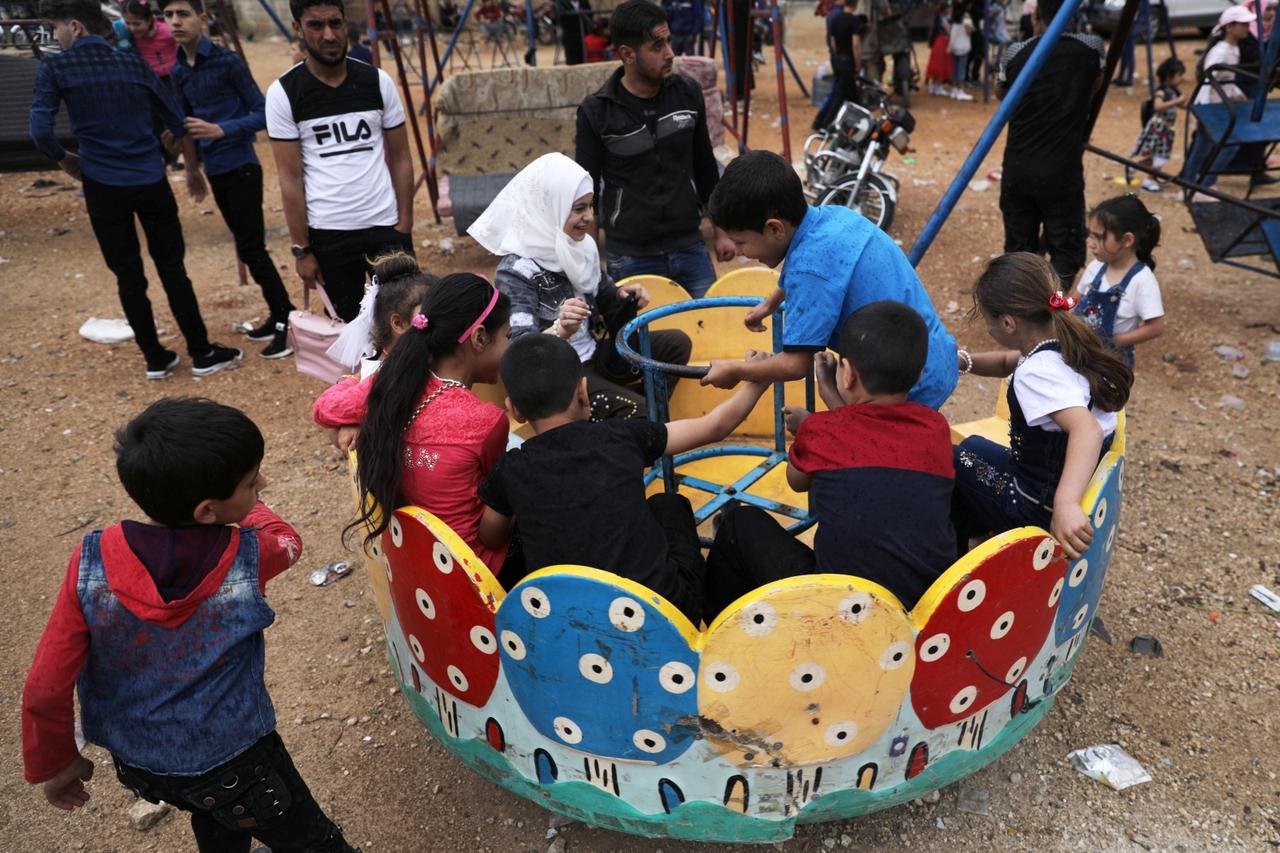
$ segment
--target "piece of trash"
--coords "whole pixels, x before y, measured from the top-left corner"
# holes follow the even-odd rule
[[[960,311],[959,303],[955,300],[949,300],[946,305],[944,311],[948,314],[954,314]]]
[[[907,155],[902,158],[904,164],[909,166],[913,166],[918,165],[918,161],[914,156]]]
[[[1250,594],[1256,599],[1274,611],[1280,612],[1280,596],[1268,588],[1260,584],[1255,584],[1250,589]]]
[[[1263,360],[1273,362],[1280,362],[1280,339],[1276,339],[1268,342],[1264,350],[1263,356]]]
[[[1002,180],[1002,170],[998,169],[995,169],[988,172],[986,176],[989,181],[998,182]]]
[[[1181,258],[1177,263],[1178,268],[1181,270],[1188,271],[1192,270],[1194,266],[1190,259],[1186,258]]]
[[[1235,364],[1232,368],[1232,377],[1239,379],[1244,379],[1248,377],[1250,372],[1248,368],[1242,364]]]
[[[1117,744],[1105,744],[1069,752],[1067,757],[1077,771],[1118,791],[1123,790],[1134,785],[1151,781],[1150,775],[1138,762]]]
[[[1159,640],[1153,636],[1147,635],[1137,635],[1131,640],[1130,649],[1134,653],[1150,657],[1164,657],[1163,648]]]
[[[134,333],[127,321],[122,319],[107,319],[91,317],[80,326],[78,333],[86,339],[99,343],[112,344],[134,339]]]
[[[963,812],[980,816],[989,816],[990,796],[989,790],[971,785],[958,785],[957,810]]]
[[[233,322],[231,326],[233,333],[246,334],[257,328],[261,321],[260,317],[255,317],[247,321],[239,322]]]
[[[48,179],[41,178],[36,180],[27,188],[32,189],[41,189],[55,187],[59,186],[58,182]]]
[[[353,565],[348,561],[333,562],[313,571],[309,577],[311,584],[318,587],[328,585],[334,581],[343,577],[350,573]]]
[[[1244,360],[1246,354],[1235,346],[1221,344],[1214,347],[1214,352],[1225,360],[1232,362]]]
[[[980,179],[969,182],[969,189],[975,192],[985,192],[991,187],[991,181]]]
[[[913,178],[912,182],[913,186],[920,187],[936,185],[939,181],[932,179],[923,179]]]
[[[1210,612],[1207,616],[1208,620],[1213,623],[1217,623],[1221,617],[1221,613],[1214,611],[1216,612]]]
[[[71,229],[62,227],[50,228],[49,232],[51,236],[61,236],[65,235],[69,233]]]
[[[420,244],[422,248],[429,248],[433,245],[433,241],[429,239],[424,239]]]
[[[9,263],[11,259],[4,257],[0,256],[0,265]]]
[[[1113,638],[1100,616],[1095,616],[1090,626],[1090,633],[1096,635],[1104,642],[1111,646],[1113,642]]]
[[[454,252],[454,244],[452,238],[445,237],[440,240],[438,244],[439,249],[446,254]]]
[[[1242,411],[1245,407],[1244,401],[1240,398],[1234,395],[1228,394],[1224,394],[1220,399],[1218,405],[1223,407],[1232,409],[1238,411]]]

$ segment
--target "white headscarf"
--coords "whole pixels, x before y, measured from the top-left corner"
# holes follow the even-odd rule
[[[468,233],[490,253],[501,256],[512,254],[530,259],[546,270],[565,273],[578,294],[595,294],[601,274],[598,246],[590,235],[577,242],[564,231],[575,200],[593,190],[589,174],[573,160],[559,152],[540,156],[518,173],[468,229]]]

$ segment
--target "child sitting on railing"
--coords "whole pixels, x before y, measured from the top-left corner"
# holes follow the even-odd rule
[[[536,435],[501,458],[480,487],[480,498],[486,506],[478,534],[487,548],[501,547],[517,522],[528,571],[564,564],[598,567],[645,585],[680,609],[696,625],[701,617],[704,567],[693,511],[687,498],[677,494],[657,494],[645,499],[645,471],[664,455],[675,455],[724,439],[746,418],[768,385],[749,382],[703,417],[661,423],[644,420],[589,421],[590,404],[582,362],[569,342],[550,334],[526,335],[510,345],[500,368],[513,416],[531,424]]]
[[[1133,374],[1121,358],[1103,344],[1085,322],[1072,311],[1076,302],[1057,289],[1060,280],[1046,259],[1031,253],[1010,253],[992,260],[973,288],[974,313],[981,316],[991,337],[1006,350],[972,354],[959,350],[960,372],[991,377],[1009,377],[1010,447],[1004,447],[980,436],[970,436],[955,448],[955,525],[962,544],[970,537],[1032,524],[1048,529],[1072,560],[1081,556],[1093,539],[1092,525],[1080,505],[1095,468],[1111,444],[1119,412],[1128,400]]]
[[[753,506],[741,506],[722,514],[719,529],[707,559],[704,617],[709,624],[729,603],[757,587],[783,578],[811,573],[855,574],[885,586],[909,609],[955,558],[955,541],[950,516],[954,471],[948,423],[936,410],[906,400],[924,365],[928,343],[927,328],[917,312],[899,302],[879,301],[861,308],[846,321],[841,332],[839,359],[824,351],[816,357],[819,390],[830,411],[816,413],[787,408],[787,424],[797,436],[788,456],[787,483],[795,490],[809,493],[809,509],[819,523],[812,549],[791,535],[768,512]]]

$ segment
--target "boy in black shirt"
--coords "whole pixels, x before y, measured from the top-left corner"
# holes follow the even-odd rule
[[[767,387],[766,383],[744,383],[733,396],[702,417],[663,424],[649,421],[588,421],[590,406],[580,358],[566,341],[551,335],[527,335],[512,343],[502,360],[501,375],[508,392],[507,405],[518,420],[531,423],[536,434],[521,446],[507,452],[480,487],[479,496],[487,506],[479,528],[480,540],[495,547],[509,539],[513,516],[517,520],[529,571],[565,563],[607,570],[644,585],[677,606],[696,626],[701,616],[704,565],[691,505],[682,495],[657,494],[645,499],[644,472],[662,456],[679,454],[723,439],[746,418]]]
[[[1092,34],[1064,33],[1010,119],[1003,163],[1000,204],[1004,222],[1005,252],[1042,253],[1040,234],[1043,225],[1044,243],[1054,268],[1068,290],[1086,258],[1084,183],[1082,160],[1085,135],[1093,94],[1101,84],[1105,50],[1102,39]],[[1000,62],[999,81],[1002,92],[1011,86],[1043,36],[1009,45]],[[1062,0],[1041,0],[1037,8],[1037,30],[1042,33],[1061,6]]]

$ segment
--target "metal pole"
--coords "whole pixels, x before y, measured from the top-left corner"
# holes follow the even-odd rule
[[[1140,0],[1127,0],[1115,31],[1112,35],[1107,53],[1103,75],[1103,84],[1094,95],[1089,119],[1086,128],[1085,139],[1090,138],[1097,119],[1100,114],[1110,87],[1110,83],[1120,59],[1121,53],[1125,51],[1127,42],[1138,8]]]
[[[392,26],[391,33],[392,52],[400,85],[405,101],[405,114],[411,126],[421,168],[425,175],[433,210],[437,209],[438,190],[425,151],[412,97],[412,91],[405,72],[398,36],[394,28],[394,21],[388,0],[381,0],[381,5],[385,19]],[[435,216],[437,223],[441,220],[437,212]]]
[[[725,14],[721,15],[721,29],[720,36],[724,46],[723,55],[726,71],[725,75],[727,96],[731,104],[732,125],[735,137],[739,135],[738,126],[738,104],[736,94],[736,84],[734,74],[733,49],[729,28],[732,24],[732,0],[719,0],[719,5],[725,9]],[[745,152],[745,146],[739,139],[739,153]]]
[[[1151,7],[1150,0],[1142,0],[1141,11],[1140,13],[1144,22],[1144,29],[1143,36],[1146,50],[1149,90],[1149,95],[1154,101],[1156,88],[1156,77],[1154,69]]]
[[[1081,0],[1066,0],[1061,7],[1002,101],[912,247],[908,256],[913,266],[917,266],[943,226],[967,185],[980,166],[1051,53],[1080,5]]]
[[[783,58],[802,93],[803,97],[807,100],[810,96],[809,92],[797,69],[794,65],[784,45],[782,51]]]
[[[725,0],[713,0],[711,28],[711,32],[712,38],[710,44],[709,57],[715,59],[716,47],[721,25],[722,25],[720,11]]]
[[[537,51],[536,25],[536,21],[533,4],[532,0],[526,0],[525,4],[528,44],[528,50],[525,56],[526,64],[532,66],[536,66],[537,62],[536,49]]]
[[[376,15],[375,4],[374,0],[370,0],[367,3],[366,13],[368,34],[370,39],[370,47],[372,63],[377,68],[381,68],[380,36],[377,24]]]
[[[425,172],[435,220],[439,224],[441,220],[438,209],[438,181],[436,172],[437,158],[436,136],[434,128],[434,118],[430,92],[428,84],[429,75],[427,71],[424,28],[429,22],[429,11],[426,7],[425,0],[413,0],[416,15],[417,43],[420,64],[423,70],[422,77],[422,84],[424,101],[422,109],[427,125],[427,138],[430,155]]]
[[[785,73],[783,68],[782,51],[782,32],[780,22],[780,14],[777,0],[770,0],[770,18],[774,42],[775,64],[778,92],[780,131],[782,136],[783,156],[788,163],[792,163],[788,110],[785,87]]]
[[[247,64],[247,60],[236,29],[232,21],[231,14],[226,3],[222,0],[216,0],[215,5],[215,10],[219,17],[219,23],[220,27],[224,32],[229,34],[232,42],[233,48]]]
[[[260,4],[267,13],[284,37],[288,40],[292,40],[295,36],[285,25],[268,1],[270,0],[259,0]]]
[[[427,94],[432,94],[443,77],[443,67],[448,61],[455,47],[464,26],[469,19],[475,0],[467,0],[466,4],[452,35],[440,60],[440,69],[435,80],[433,80]]]
[[[773,384],[774,400],[774,414],[775,450],[779,452],[785,452],[786,448],[785,419],[783,411],[785,404],[785,382],[779,381]],[[772,340],[774,353],[780,353],[784,350],[783,335],[783,314],[780,310],[774,314],[772,326]]]

